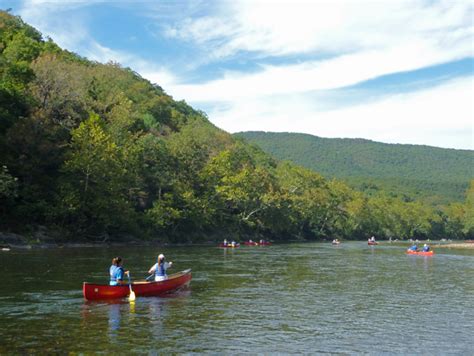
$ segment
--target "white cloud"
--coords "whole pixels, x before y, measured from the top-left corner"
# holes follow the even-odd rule
[[[323,91],[346,87],[388,74],[406,72],[473,56],[473,5],[466,2],[438,1],[367,2],[351,1],[323,2],[299,2],[239,1],[221,3],[217,13],[175,24],[166,34],[180,40],[190,41],[210,53],[209,60],[216,60],[242,53],[263,63],[270,57],[281,57],[279,65],[261,64],[261,70],[253,73],[227,71],[222,77],[205,83],[176,85],[169,88],[169,92],[176,97],[202,107],[211,108],[208,113],[211,120],[220,127],[231,132],[250,130],[295,131],[331,137],[363,137],[386,142],[416,143],[447,147],[474,148],[472,132],[474,112],[471,102],[474,95],[472,79],[454,82],[417,93],[401,94],[378,101],[323,112]],[[285,64],[285,55],[300,59],[297,64]]]
[[[202,44],[209,43],[215,52],[216,40],[221,39],[218,51],[227,55],[243,50],[260,52],[271,55],[295,54],[315,51],[333,53],[397,46],[413,39],[431,39],[444,42],[457,41],[456,34],[459,29],[470,29],[472,34],[472,3],[457,1],[379,1],[261,1],[251,0],[219,3],[215,13],[197,18],[188,18],[175,24],[166,32],[169,36]]]
[[[318,111],[313,98],[295,95],[289,98],[273,97],[239,100],[216,106],[208,112],[210,120],[219,127],[230,132],[254,130],[284,132],[300,132],[325,137],[365,138],[388,143],[401,143],[422,144],[450,148],[474,149],[474,104],[472,100],[474,96],[474,77],[452,81],[440,86],[414,93],[396,95],[382,100],[328,111]]]
[[[385,50],[370,50],[319,61],[311,61],[294,65],[264,66],[260,72],[251,74],[233,72],[229,72],[223,78],[201,84],[192,84],[178,85],[170,87],[170,92],[180,98],[185,98],[191,102],[222,101],[233,100],[237,98],[262,96],[278,94],[334,89],[353,85],[389,73],[408,71],[443,62],[448,60],[455,56],[462,58],[465,54],[463,49],[453,48],[443,53],[438,53],[427,43],[412,43]]]

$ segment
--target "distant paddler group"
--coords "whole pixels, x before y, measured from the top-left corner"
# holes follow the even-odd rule
[[[423,248],[420,250],[417,243],[416,243],[407,249],[406,253],[408,254],[423,255],[427,256],[429,255],[433,255],[434,253],[428,244],[424,244]]]
[[[243,243],[244,245],[249,246],[270,246],[272,243],[270,241],[262,239],[258,241],[254,241],[250,239],[251,240],[245,241]],[[224,248],[235,248],[240,247],[240,243],[238,243],[233,240],[229,243],[226,238],[224,241],[218,245],[219,247]]]
[[[368,241],[368,245],[377,245],[378,243],[377,241],[376,243],[375,236],[373,236],[369,238]]]

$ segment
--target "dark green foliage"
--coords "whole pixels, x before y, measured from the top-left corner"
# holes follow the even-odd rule
[[[385,144],[361,139],[328,139],[305,134],[260,132],[243,132],[236,135],[260,146],[264,151],[269,153],[278,159],[291,161],[318,172],[328,178],[342,179],[355,188],[373,194],[382,190],[406,200],[421,199],[430,203],[444,203],[452,201],[463,201],[465,192],[471,179],[474,175],[474,151],[446,149],[426,146]]]
[[[65,238],[115,239],[121,236],[133,236],[173,242],[206,241],[212,236],[241,238],[270,238],[276,240],[346,238],[365,238],[374,234],[381,238],[447,237],[467,237],[473,234],[473,185],[469,190],[466,202],[444,206],[436,210],[420,203],[415,196],[395,189],[390,180],[400,183],[399,178],[378,171],[382,155],[372,157],[366,150],[365,160],[351,159],[341,166],[348,180],[358,179],[371,196],[361,194],[340,181],[330,180],[311,170],[274,159],[259,148],[216,128],[201,111],[195,110],[183,101],[176,102],[159,87],[142,78],[136,73],[115,63],[99,64],[61,49],[49,39],[44,41],[39,33],[16,17],[0,11],[0,228],[23,231],[40,224],[60,231]],[[422,156],[412,164],[422,169],[421,192],[428,181],[437,190],[436,183],[468,187],[452,158],[442,151],[432,151],[432,162],[448,167],[451,175],[443,176],[440,170],[424,174],[431,167]],[[316,147],[308,146],[306,150],[328,156],[331,142]],[[399,166],[410,152],[387,153]],[[420,175],[407,175],[408,180],[417,181]],[[367,169],[373,170],[374,175],[359,175]]]

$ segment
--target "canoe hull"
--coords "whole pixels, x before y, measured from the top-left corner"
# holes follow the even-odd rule
[[[368,242],[368,245],[378,245],[378,242]]]
[[[424,251],[414,251],[408,250],[407,249],[406,254],[413,255],[429,256],[434,255],[434,251],[422,252]]]
[[[157,282],[136,282],[131,285],[136,296],[158,296],[178,289],[190,283],[192,277],[190,269],[184,271],[171,275],[166,280]],[[83,285],[83,295],[86,300],[100,300],[125,298],[129,296],[130,292],[129,285],[112,286],[101,284],[95,284],[84,282]]]

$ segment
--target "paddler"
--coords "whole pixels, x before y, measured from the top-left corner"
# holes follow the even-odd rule
[[[109,269],[110,279],[110,283],[108,283],[112,286],[115,286],[124,284],[128,284],[127,283],[123,281],[124,275],[129,275],[129,271],[124,271],[123,267],[122,266],[122,262],[123,262],[121,257],[114,257],[112,260],[112,264]]]
[[[418,251],[418,246],[415,242],[415,244],[411,246],[408,250],[411,251],[416,251],[414,252]]]
[[[154,273],[155,275],[155,281],[161,281],[167,279],[167,277],[166,270],[172,266],[172,262],[166,262],[165,260],[165,256],[162,254],[160,254],[157,259],[157,263],[152,266],[149,270],[148,272],[149,274]]]

